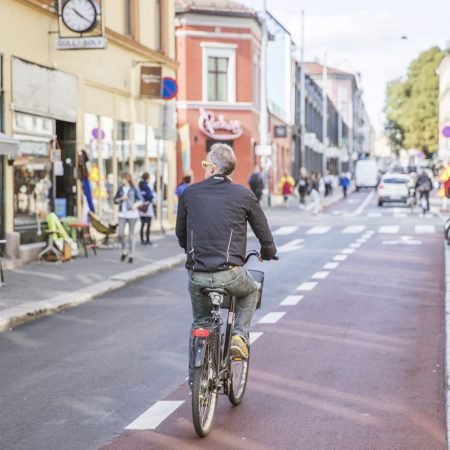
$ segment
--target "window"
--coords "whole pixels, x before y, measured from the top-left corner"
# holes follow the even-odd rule
[[[220,101],[225,102],[228,98],[228,91],[227,87],[228,83],[228,58],[216,57],[208,57],[208,101]]]
[[[156,21],[155,25],[156,41],[156,50],[160,51],[160,53],[163,49],[162,40],[162,9],[161,0],[156,0],[155,17]]]
[[[211,102],[234,103],[236,100],[236,44],[212,43],[204,42],[200,44],[203,49],[203,102]]]
[[[134,39],[137,39],[137,20],[138,16],[137,5],[137,0],[124,0],[124,34]]]

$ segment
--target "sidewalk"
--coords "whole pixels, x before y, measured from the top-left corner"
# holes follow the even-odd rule
[[[163,236],[155,234],[153,238],[154,246],[143,246],[138,242],[136,246],[136,253],[133,264],[120,261],[120,249],[98,249],[96,257],[90,249],[88,258],[81,252],[80,256],[67,263],[33,262],[12,270],[5,270],[5,283],[0,289],[0,333],[13,327],[59,311],[63,309],[76,306],[141,279],[184,263],[185,257],[173,233],[173,231]],[[342,199],[342,192],[336,190],[333,195],[322,200],[324,208],[328,207]],[[276,206],[265,211],[269,221],[272,214],[276,217],[280,211],[285,211],[284,206]],[[292,199],[290,209],[297,205],[297,199]]]

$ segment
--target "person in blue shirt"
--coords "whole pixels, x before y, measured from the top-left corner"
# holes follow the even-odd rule
[[[350,180],[347,174],[345,173],[343,173],[340,178],[339,181],[340,186],[342,187],[343,191],[344,198],[348,197],[347,196],[347,191],[350,184]]]
[[[141,222],[140,234],[141,244],[144,245],[152,245],[152,242],[150,241],[151,223],[154,216],[154,211],[153,204],[154,194],[149,184],[149,174],[150,173],[146,172],[142,175],[142,179],[139,184],[139,189],[141,194],[143,198],[143,204],[139,208],[139,214]]]
[[[175,193],[178,199],[182,195],[184,191],[191,182],[191,176],[189,175],[185,176],[184,176],[181,183],[177,186]]]

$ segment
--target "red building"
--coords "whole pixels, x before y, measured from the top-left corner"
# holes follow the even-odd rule
[[[183,174],[192,173],[195,181],[201,180],[205,174],[200,164],[214,142],[225,142],[233,147],[237,157],[238,163],[234,178],[234,182],[246,184],[255,163],[254,147],[259,141],[260,51],[261,32],[259,22],[254,11],[233,1],[212,2],[205,0],[176,0],[176,39],[177,59],[179,63],[178,76],[179,89],[177,99],[178,126],[179,130],[178,157],[178,179],[182,178]]]

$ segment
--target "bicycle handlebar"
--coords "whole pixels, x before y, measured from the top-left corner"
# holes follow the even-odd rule
[[[245,264],[247,263],[252,256],[259,256],[260,252],[256,250],[251,250],[247,255],[245,259]],[[274,260],[279,260],[279,257],[277,256],[275,256],[271,259]]]

